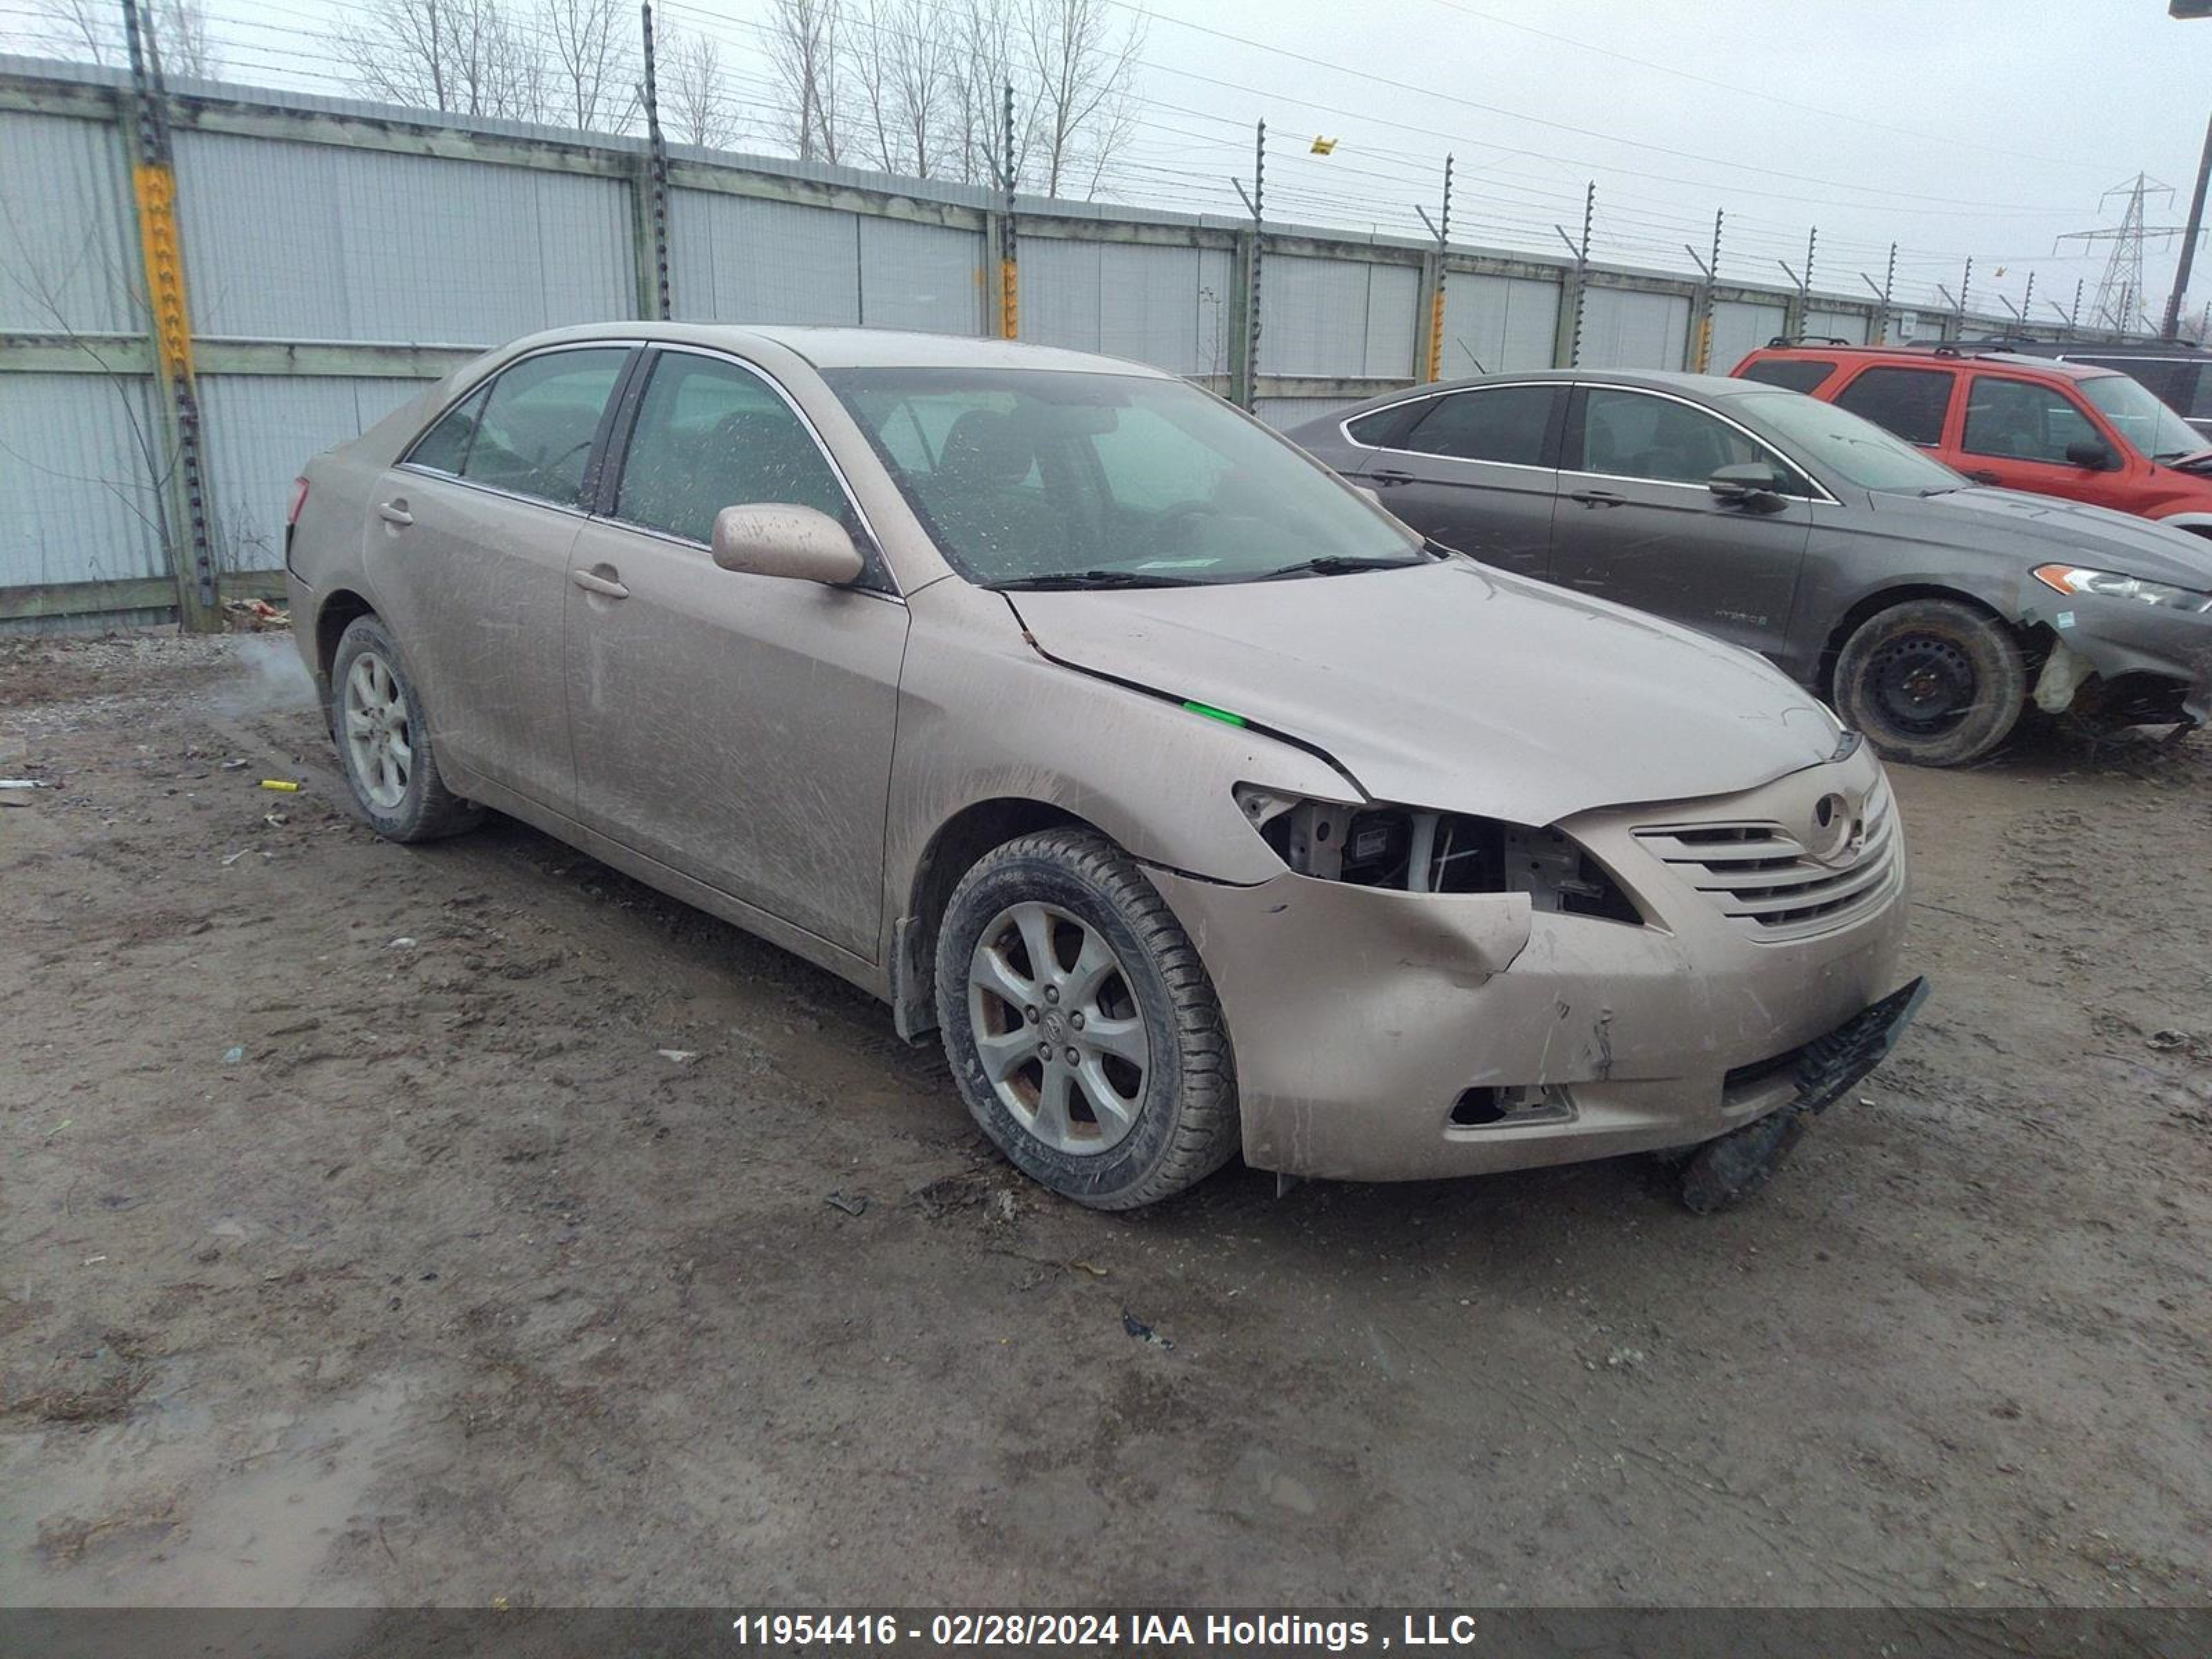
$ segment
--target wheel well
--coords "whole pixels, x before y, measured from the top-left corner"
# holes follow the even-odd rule
[[[934,958],[939,933],[952,893],[962,878],[986,853],[1018,836],[1059,826],[1095,828],[1076,814],[1047,803],[1024,798],[999,798],[972,804],[947,820],[933,836],[916,868],[906,914],[900,919],[895,945],[891,990],[896,1024],[901,1036],[913,1040],[935,1028]]]
[[[361,596],[349,590],[341,589],[334,591],[325,601],[315,619],[317,662],[319,679],[327,686],[337,645],[346,629],[359,617],[374,614],[373,607]]]
[[[1843,617],[1831,634],[1822,651],[1819,670],[1820,692],[1832,702],[1834,693],[1834,668],[1845,642],[1866,621],[1882,611],[1913,600],[1931,599],[1955,603],[1991,618],[2012,632],[2025,652],[2033,652],[2038,643],[2034,635],[2006,617],[1987,603],[1966,592],[1932,584],[1916,584],[1885,589],[1861,599]]]

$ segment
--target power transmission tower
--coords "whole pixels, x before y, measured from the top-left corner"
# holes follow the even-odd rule
[[[2145,222],[2145,199],[2152,193],[2171,198],[2171,189],[2139,173],[2135,179],[2108,190],[2101,201],[2125,192],[2127,204],[2118,227],[2064,234],[2057,240],[2078,240],[2087,244],[2107,240],[2112,246],[2092,304],[2093,319],[2118,335],[2150,325],[2145,306],[2143,258],[2146,242],[2153,236],[2163,240],[2182,233],[2180,227],[2148,227]]]

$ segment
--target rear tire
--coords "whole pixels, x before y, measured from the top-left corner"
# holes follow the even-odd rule
[[[2011,633],[1995,617],[1956,601],[1917,599],[1895,605],[1869,618],[1852,634],[1838,658],[1834,678],[1835,704],[1847,723],[1864,733],[1883,757],[1924,766],[1964,765],[1990,752],[2014,730],[2027,706],[2027,677],[2020,647]]]
[[[447,837],[476,827],[483,809],[452,793],[441,778],[425,708],[390,636],[374,615],[355,618],[341,637],[332,661],[328,719],[339,760],[360,813],[380,836],[398,842],[418,842]]]
[[[985,854],[952,893],[937,943],[936,1007],[948,1060],[969,1111],[1008,1159],[1038,1182],[1080,1204],[1108,1211],[1133,1208],[1171,1196],[1219,1168],[1237,1149],[1240,1128],[1231,1051],[1212,983],[1189,938],[1138,866],[1108,838],[1089,830],[1056,830],[1017,838]]]

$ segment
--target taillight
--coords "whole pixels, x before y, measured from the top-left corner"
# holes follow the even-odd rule
[[[303,475],[294,481],[285,523],[288,530],[295,526],[310,491],[308,481]]]

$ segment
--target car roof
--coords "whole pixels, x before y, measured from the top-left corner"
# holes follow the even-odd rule
[[[531,347],[600,340],[646,341],[719,347],[743,353],[746,348],[766,343],[792,351],[818,369],[927,367],[1013,368],[1176,378],[1149,365],[1089,353],[1018,342],[915,331],[853,327],[639,321],[612,321],[550,331],[514,343]]]
[[[1498,373],[1428,383],[1386,394],[1370,400],[1377,404],[1479,386],[1533,382],[1581,382],[1717,396],[1741,395],[1748,389],[1743,382],[1727,376],[1653,369],[1580,368]]]
[[[1824,344],[1813,342],[1795,342],[1757,348],[1746,355],[1745,362],[1775,359],[1884,359],[1926,366],[1932,359],[1946,364],[1965,361],[2057,379],[2080,380],[2112,376],[2119,371],[2092,365],[2029,356],[2000,348],[1981,348],[1965,343],[1911,343],[1897,345]]]

